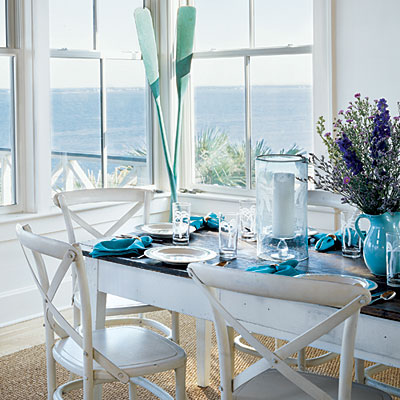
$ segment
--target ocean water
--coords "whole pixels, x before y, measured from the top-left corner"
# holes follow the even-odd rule
[[[257,86],[252,88],[251,103],[252,127],[252,143],[263,138],[274,151],[291,147],[294,143],[306,150],[311,150],[312,136],[312,91],[310,86]],[[99,89],[54,89],[51,96],[52,116],[52,151],[84,153],[95,155],[100,155],[101,107]],[[145,127],[146,125],[144,88],[129,88],[107,90],[107,146],[109,155],[118,156],[128,156],[133,154],[134,150],[146,147]],[[245,128],[244,89],[240,87],[198,87],[194,89],[195,105],[196,135],[200,135],[204,130],[217,128],[228,134],[231,142],[242,142],[245,137]],[[0,118],[0,147],[10,147],[10,121],[6,118]],[[0,90],[0,109],[3,116],[9,115],[10,103],[10,93],[6,90]],[[92,169],[100,168],[100,163],[96,161],[90,163]]]

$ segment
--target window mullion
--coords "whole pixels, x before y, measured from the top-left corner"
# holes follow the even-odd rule
[[[10,204],[17,204],[20,196],[19,195],[17,187],[18,181],[17,177],[16,156],[16,119],[17,115],[16,110],[17,110],[16,103],[16,89],[17,91],[16,82],[16,60],[13,56],[10,65],[11,86],[10,84],[11,92],[11,115],[12,115],[10,128],[13,133],[11,140],[11,149],[12,171],[12,183],[11,185],[12,189],[11,198]],[[18,197],[16,196],[18,192]],[[4,190],[4,188],[1,189]]]
[[[246,188],[249,189],[251,188],[251,110],[250,75],[250,57],[246,56],[244,59],[245,79],[245,140],[246,162],[245,170],[246,174]]]
[[[239,49],[217,50],[197,52],[193,54],[193,58],[207,58],[211,59],[218,58],[228,58],[250,56],[268,56],[287,55],[291,55],[312,54],[313,49],[313,45],[309,45],[293,46],[290,45],[286,46],[266,47]]]
[[[98,2],[97,0],[93,0],[93,49],[97,50],[99,47],[98,38],[99,40],[98,33]]]
[[[101,108],[100,115],[101,125],[100,123],[101,135],[101,165],[102,175],[101,179],[102,183],[102,187],[107,187],[107,166],[108,162],[107,149],[107,140],[106,136],[107,128],[107,109],[106,86],[106,60],[100,58],[100,104]]]
[[[20,37],[19,33],[20,29],[19,25],[20,15],[20,1],[16,0],[6,0],[6,42],[7,47],[12,48],[20,48]]]
[[[249,0],[249,44],[250,48],[254,48],[255,46],[255,15],[254,0]]]

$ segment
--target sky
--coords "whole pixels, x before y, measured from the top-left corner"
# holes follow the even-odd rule
[[[291,44],[298,45],[312,43],[312,0],[254,0],[256,13],[255,24],[255,46],[262,47]],[[195,36],[195,50],[205,50],[249,47],[248,0],[196,0],[197,22]],[[92,0],[50,0],[50,48],[91,49],[93,44],[92,31]],[[101,49],[116,51],[139,51],[133,17],[134,8],[142,6],[142,0],[98,0],[99,14],[99,41]],[[311,84],[311,56],[281,57],[263,57],[253,62],[251,68],[253,78],[252,83],[257,85],[280,84]],[[98,62],[91,60],[52,60],[51,65],[51,86],[55,88],[72,87],[98,87]],[[196,60],[193,64],[193,72],[196,76],[195,85],[228,86],[243,85],[243,59],[213,60]],[[106,68],[108,86],[124,87],[129,86],[143,86],[143,69],[134,61],[114,61]],[[0,0],[0,45],[4,45],[4,0]],[[7,86],[4,76],[4,63],[0,63],[0,88]]]

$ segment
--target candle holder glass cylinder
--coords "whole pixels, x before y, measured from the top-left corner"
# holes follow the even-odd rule
[[[278,262],[290,259],[303,260],[308,259],[307,214],[307,190],[308,164],[307,159],[299,155],[271,154],[256,157],[256,220],[257,242],[257,257],[267,260]]]

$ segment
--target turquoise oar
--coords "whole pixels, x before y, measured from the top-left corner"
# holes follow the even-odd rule
[[[193,49],[194,36],[196,16],[196,8],[189,6],[183,6],[178,9],[177,24],[177,36],[176,59],[176,80],[178,96],[178,108],[174,155],[173,173],[176,181],[180,145],[181,123],[182,116],[181,111],[183,98],[187,89],[191,64]]]
[[[134,15],[139,43],[141,51],[146,74],[155,102],[157,111],[164,154],[167,169],[171,190],[171,199],[173,203],[177,201],[176,179],[172,170],[171,159],[167,140],[165,130],[164,120],[161,107],[160,98],[159,75],[157,52],[152,20],[150,12],[147,8],[137,8],[134,13]]]

